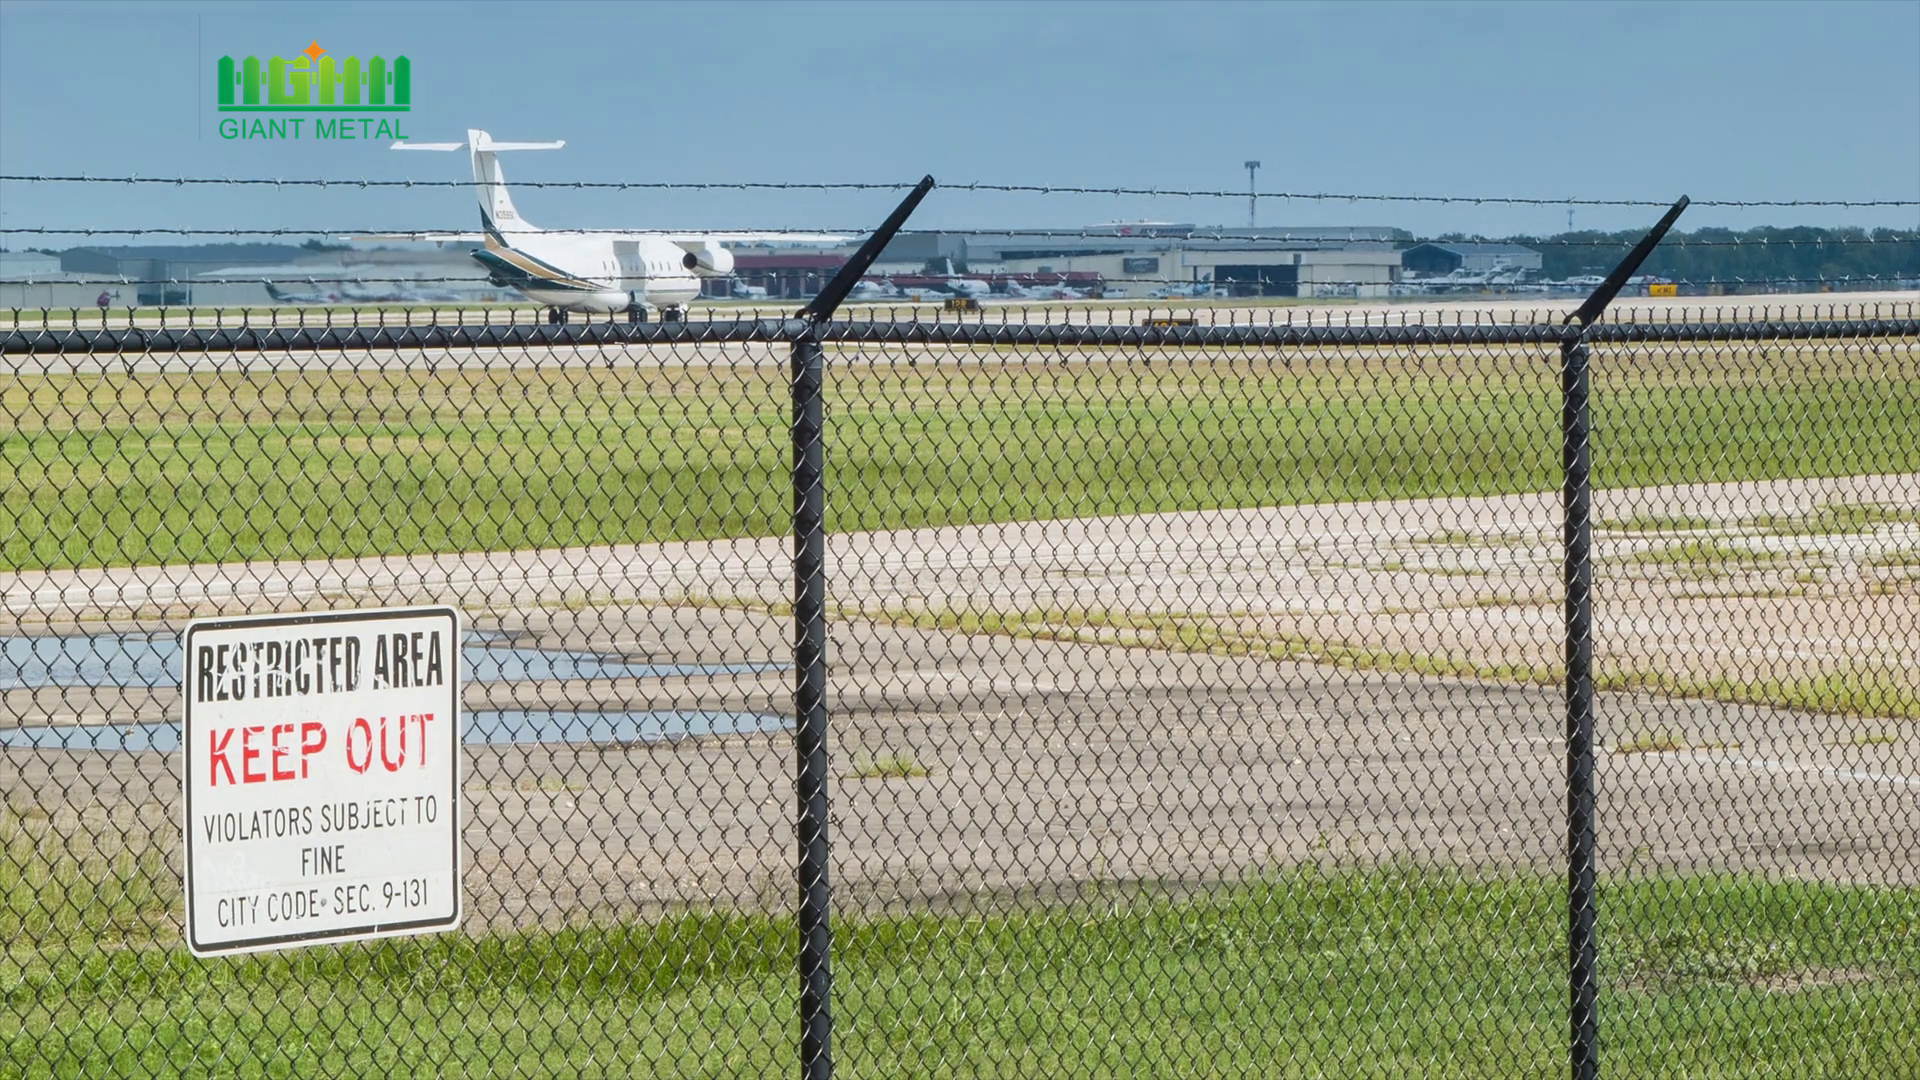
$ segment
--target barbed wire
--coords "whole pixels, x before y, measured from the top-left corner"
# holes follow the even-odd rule
[[[514,286],[494,285],[487,278],[448,276],[410,277],[384,276],[320,277],[301,275],[155,278],[99,277],[40,280],[28,278],[0,279],[0,286],[72,286],[83,287],[146,286],[211,287],[253,285],[281,287],[379,285],[457,285],[477,290],[512,291]],[[1014,281],[1025,287],[1083,289],[1093,284],[1082,276],[1090,271],[979,271],[951,276],[913,272],[866,274],[862,280],[885,282],[904,280],[912,283],[897,288],[934,291],[938,285],[922,285],[921,280]],[[1813,284],[1883,284],[1891,289],[1908,287],[1905,283],[1920,283],[1920,269],[1909,275],[1812,276],[1695,278],[1658,275],[1655,283],[1699,287],[1742,287]],[[1442,276],[1387,281],[1355,279],[1310,279],[1294,283],[1303,288],[1337,287],[1434,286],[1495,292],[1518,291],[1556,284],[1570,289],[1591,288],[1587,283],[1554,282],[1545,278],[1501,283],[1450,280]],[[1103,285],[1209,287],[1224,289],[1234,285],[1255,285],[1257,281],[1218,279],[1197,282],[1189,278],[1098,275],[1098,282]],[[735,280],[763,276],[749,271],[745,278],[736,273]],[[831,274],[824,268],[815,275],[824,279]]]
[[[1260,191],[1147,187],[962,182],[940,184],[941,189],[956,191],[1061,195],[1134,196],[1205,199],[1246,199],[1474,205],[1605,207],[1628,208],[1669,206],[1672,199],[1649,199],[1467,195],[1426,195],[1352,192]],[[0,174],[0,182],[142,184],[177,186],[212,185],[371,188],[463,188],[486,182],[467,180],[392,180],[305,178],[161,177],[31,174]],[[911,189],[918,181],[854,182],[731,181],[721,182],[667,181],[513,181],[512,187],[532,188],[675,191],[744,190],[797,191],[891,191]],[[1920,199],[1839,200],[1826,199],[1692,199],[1691,206],[1734,208],[1861,208],[1920,207]]]
[[[967,238],[1056,239],[1103,241],[1180,241],[1414,245],[1500,244],[1537,247],[1628,248],[1633,238],[1598,236],[1583,239],[1564,236],[1462,239],[1449,236],[1400,238],[1354,235],[1345,238],[1325,232],[1268,234],[1199,230],[1174,234],[1147,230],[1123,233],[1090,229],[926,229],[900,229],[898,236],[943,236]],[[366,241],[433,242],[431,235],[473,235],[476,243],[479,235],[470,228],[397,230],[328,228],[68,228],[39,226],[0,228],[0,235],[57,236],[174,236],[287,237],[354,236]],[[1662,241],[1662,250],[1689,247],[1758,247],[1861,246],[1920,243],[1920,230],[1883,229],[1900,235],[1832,236],[1821,238],[1773,237],[1697,239],[1675,232]],[[690,236],[710,230],[685,230],[584,227],[574,228],[543,228],[537,233],[506,233],[507,237],[599,235]],[[850,237],[865,235],[869,227],[849,228],[752,228],[711,232],[751,232],[773,237],[844,233]]]

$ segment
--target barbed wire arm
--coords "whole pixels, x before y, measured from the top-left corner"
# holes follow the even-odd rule
[[[936,184],[931,174],[925,176],[901,202],[881,225],[843,265],[825,287],[799,311],[798,317],[818,321],[828,320],[894,238],[909,217]]]
[[[1616,266],[1581,306],[1568,316],[1567,324],[1577,323],[1583,328],[1589,326],[1601,315],[1629,279],[1633,276],[1691,202],[1684,194],[1672,205],[1661,219]]]

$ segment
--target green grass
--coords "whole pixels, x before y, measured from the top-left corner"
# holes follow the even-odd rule
[[[1866,747],[1897,744],[1903,739],[1899,733],[1885,732],[1863,732],[1851,736],[1845,739],[1828,743],[1832,746],[1841,746]]]
[[[1173,899],[1111,884],[1097,901],[1005,913],[838,918],[835,930],[835,1054],[839,1074],[851,1077],[1136,1076],[1340,1076],[1557,1077],[1565,1075],[1565,897],[1559,880],[1397,868],[1289,871],[1199,898]],[[474,938],[459,935],[199,962],[172,948],[104,950],[65,942],[0,966],[0,1067],[35,1076],[607,1075],[762,1076],[792,1072],[796,1026],[795,929],[786,918],[710,913]],[[1607,1073],[1684,1078],[1900,1076],[1920,1052],[1911,1006],[1920,983],[1920,895],[1913,891],[1812,885],[1727,876],[1602,880],[1600,978]]]
[[[583,356],[539,369],[410,369],[375,372],[212,371],[15,377],[0,390],[0,409],[10,420],[0,448],[0,564],[15,569],[438,552],[778,534],[789,528],[786,383],[776,348],[753,363],[604,369]],[[918,366],[834,364],[828,379],[829,529],[849,530],[1349,500],[1548,491],[1559,485],[1558,396],[1551,357],[1524,350],[1461,352],[1215,350],[1103,356],[1069,350],[925,350]],[[1657,364],[1596,362],[1597,478],[1605,486],[1920,470],[1920,361],[1909,352],[1866,358],[1839,351],[1818,366],[1743,352],[1698,352]]]
[[[923,778],[930,775],[930,769],[911,757],[902,755],[891,755],[856,762],[853,768],[853,776],[862,779],[902,779]]]
[[[1475,679],[1556,687],[1564,677],[1561,664],[1496,663],[1459,655],[1419,653],[1280,632],[1269,628],[1239,629],[1232,620],[1205,613],[1132,614],[1091,610],[1012,611],[843,607],[833,612],[837,617],[869,619],[907,628],[1233,656],[1318,664],[1353,670]],[[1645,693],[1790,708],[1834,715],[1920,720],[1920,685],[1900,669],[1857,665],[1816,675],[1766,679],[1691,676],[1609,667],[1595,675],[1595,690]],[[681,602],[746,608],[779,615],[791,614],[790,606],[689,598]]]
[[[168,869],[160,831],[177,828],[172,821],[139,821],[123,817],[115,821],[92,820],[62,810],[59,817],[34,803],[24,806],[0,805],[0,940],[12,948],[20,943],[83,939],[110,947],[151,942],[170,935],[170,911],[178,904],[180,880]]]
[[[1601,528],[1637,532],[1684,532],[1709,530],[1720,527],[1722,523],[1712,518],[1693,515],[1637,514],[1625,518],[1602,520],[1599,524]]]
[[[1683,737],[1671,731],[1662,730],[1644,730],[1613,745],[1611,751],[1617,754],[1670,753],[1688,749],[1689,745]]]
[[[1760,529],[1767,534],[1788,536],[1845,534],[1869,532],[1882,525],[1920,523],[1920,510],[1905,507],[1874,503],[1832,503],[1823,505],[1811,513],[1794,515],[1774,514],[1759,515],[1746,519],[1746,523]]]
[[[1774,565],[1789,557],[1784,553],[1746,548],[1716,540],[1697,540],[1644,550],[1628,556],[1626,562],[1643,565],[1716,568],[1733,567],[1762,567]]]
[[[1877,503],[1828,503],[1806,513],[1750,515],[1730,522],[1694,515],[1641,514],[1603,521],[1602,527],[1632,532],[1692,532],[1732,528],[1772,536],[1815,536],[1864,533],[1884,525],[1920,523],[1920,512],[1906,507]]]
[[[1627,671],[1604,672],[1595,679],[1596,690],[1647,692],[1749,704],[1774,706],[1821,713],[1890,719],[1920,720],[1920,686],[1899,671],[1861,666],[1812,676],[1770,679],[1740,679],[1680,676],[1663,673]]]

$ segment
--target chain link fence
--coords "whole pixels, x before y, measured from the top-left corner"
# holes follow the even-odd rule
[[[174,314],[129,326],[18,317],[4,337],[4,661],[0,665],[0,1062],[21,1076],[693,1075],[1398,1077],[1701,1076],[1908,1076],[1920,1046],[1920,311],[1887,302],[1870,309],[1629,312],[1570,337],[1558,312],[1427,310],[1289,320],[1270,311],[1044,307],[1010,318],[549,325],[400,313],[260,322]],[[446,933],[214,958],[191,956],[183,938],[180,633],[195,618],[446,604],[462,614],[461,925]],[[1569,444],[1563,377],[1576,352],[1590,365],[1592,437]],[[1569,710],[1568,665],[1591,661],[1590,728]],[[1568,638],[1589,580],[1593,633]],[[1563,491],[1567,466],[1591,467],[1591,491]]]

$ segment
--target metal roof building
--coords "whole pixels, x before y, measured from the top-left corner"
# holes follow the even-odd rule
[[[1445,242],[1419,244],[1403,252],[1403,264],[1406,271],[1422,276],[1441,276],[1460,270],[1472,273],[1524,270],[1538,272],[1542,267],[1542,256],[1539,251],[1519,245],[1499,243]]]
[[[1210,286],[1233,295],[1304,296],[1385,296],[1400,274],[1400,254],[1394,247],[1402,232],[1384,226],[1247,228],[1164,222],[1131,222],[1073,228],[916,234],[899,238],[882,253],[875,273],[912,274],[931,263],[948,259],[971,276],[1022,274],[1098,274],[1106,295],[1142,297],[1172,289]]]

